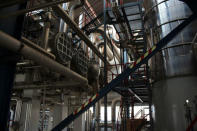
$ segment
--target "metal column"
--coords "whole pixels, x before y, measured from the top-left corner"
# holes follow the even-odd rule
[[[6,49],[0,48],[0,56],[1,60],[0,65],[0,129],[1,131],[5,131],[8,130],[7,125],[7,121],[9,117],[9,110],[11,94],[11,90],[13,86],[14,77],[16,65],[16,62],[19,57],[17,54],[11,52]],[[23,16],[19,16],[21,17],[12,17],[8,19],[0,19],[0,30],[2,30],[11,35],[17,39],[20,39],[23,20]],[[25,8],[26,4],[21,4],[23,5],[15,5],[10,7],[2,8],[0,10],[1,13],[13,12]]]
[[[104,27],[104,83],[106,86],[107,82],[107,51],[106,47],[107,49],[106,36],[106,0],[103,0],[103,5],[104,19],[104,23],[103,21]],[[107,93],[104,97],[104,131],[107,131],[107,113],[108,115],[107,110]]]

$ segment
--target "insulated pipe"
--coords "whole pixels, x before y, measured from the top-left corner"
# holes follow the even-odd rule
[[[54,6],[52,7],[55,12],[68,24],[70,28],[72,28],[74,32],[76,32],[79,37],[84,41],[87,46],[91,48],[94,53],[103,61],[105,61],[104,57],[103,56],[98,50],[95,46],[89,39],[85,34],[78,26],[69,16],[60,6]],[[110,65],[109,62],[108,65]]]
[[[0,32],[0,46],[4,48],[6,48],[14,52],[19,53],[28,58],[34,61],[43,66],[45,66],[52,70],[53,71],[57,72],[74,81],[77,81],[81,83],[87,83],[87,79],[76,73],[72,71],[66,67],[62,65],[40,52],[26,45],[21,43],[21,42],[14,38],[1,31]]]
[[[84,0],[78,0],[80,1],[71,6],[69,13],[69,15],[72,19],[73,20],[74,20],[75,12],[74,11],[79,8],[83,6],[85,2]]]
[[[67,32],[67,29],[68,27],[64,21],[65,20],[60,19],[59,32]],[[63,3],[62,5],[62,9],[67,10],[68,10],[69,3]]]
[[[119,62],[120,62],[120,54],[118,50],[119,50],[116,45],[112,43],[113,48],[114,50],[114,54]],[[92,32],[90,33],[99,33],[104,39],[104,31],[100,29],[97,29]],[[110,42],[111,42],[108,36],[107,37],[107,43],[108,47],[110,47],[112,51],[112,48]]]
[[[69,15],[72,19],[73,21],[74,19],[75,14],[73,12],[77,9],[84,5],[84,0],[79,0],[80,2],[75,3],[74,1],[74,3],[71,7],[69,13]],[[61,19],[60,22],[60,30],[59,28],[60,32],[67,32],[68,27],[66,23],[65,24],[64,20]],[[68,3],[64,3],[62,6],[62,7],[65,11],[67,9],[69,5],[66,4]]]
[[[121,102],[121,97],[120,97],[118,98],[117,98],[113,100],[112,101],[111,107],[112,117],[112,130],[116,129],[115,128],[115,124],[116,118],[115,119],[116,111],[116,106],[118,102]]]
[[[46,51],[48,47],[49,33],[50,35],[50,29],[51,23],[50,25],[51,16],[51,12],[48,12],[47,15],[48,19],[49,20],[44,23],[43,34],[42,42],[43,46],[43,47]]]
[[[110,62],[113,58],[113,54],[108,45],[106,46],[107,48],[107,56]],[[98,48],[102,47],[103,45],[104,47],[104,42],[103,42],[99,44],[98,43]],[[103,51],[102,52],[103,54]]]

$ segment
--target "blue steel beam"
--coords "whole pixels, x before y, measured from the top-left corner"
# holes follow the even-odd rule
[[[143,64],[144,64],[153,56],[158,52],[177,35],[181,31],[194,20],[196,19],[196,15],[194,14],[192,15],[178,26],[167,35],[148,51],[135,62],[130,66],[124,70],[124,71],[108,84],[97,93],[96,95],[89,99],[90,100],[81,106],[81,107],[71,114],[61,122],[55,127],[51,130],[54,131],[60,131],[70,124],[70,123],[87,110],[102,98],[107,94],[114,88],[121,83],[121,81],[125,79],[126,78]]]

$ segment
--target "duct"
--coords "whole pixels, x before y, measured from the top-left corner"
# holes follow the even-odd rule
[[[70,28],[72,28],[74,32],[76,32],[79,37],[84,41],[87,46],[91,48],[94,53],[103,61],[105,61],[104,57],[103,56],[98,50],[95,46],[84,33],[77,25],[69,16],[60,6],[54,6],[52,7],[55,12],[61,17],[62,17],[63,20],[68,24]]]
[[[73,81],[77,81],[81,83],[87,83],[87,79],[74,72],[62,65],[40,52],[28,46],[23,44],[19,41],[12,37],[6,34],[1,31],[0,32],[0,45],[2,48],[6,48],[14,52],[20,53],[21,54],[27,58],[28,58],[43,66],[47,67],[53,71],[54,71],[63,75],[67,78],[73,80]]]
[[[115,125],[116,119],[115,114],[116,116],[116,106],[118,102],[121,102],[121,97],[117,98],[114,98],[116,99],[112,100],[111,108],[112,118],[112,130],[115,130]]]

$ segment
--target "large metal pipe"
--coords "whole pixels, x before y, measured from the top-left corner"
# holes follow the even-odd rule
[[[69,16],[73,19],[71,20],[74,20],[75,14],[75,10],[83,6],[85,2],[85,0],[79,0],[79,2],[75,2],[71,7],[69,12]]]
[[[81,83],[87,83],[87,79],[76,73],[72,71],[68,68],[62,65],[50,58],[45,55],[44,55],[38,51],[28,46],[21,43],[21,42],[14,38],[1,31],[0,32],[0,46],[4,48],[6,48],[14,52],[20,53],[21,54],[27,58],[28,58],[43,66],[47,67],[53,71],[57,72],[74,81],[77,81]]]
[[[79,37],[84,41],[87,46],[91,48],[94,53],[103,61],[105,60],[103,56],[98,50],[95,46],[85,34],[77,25],[64,10],[59,6],[54,6],[52,7],[55,12],[68,24],[70,28],[72,28],[74,32],[76,32]]]
[[[79,87],[80,89],[83,85],[85,87],[83,88],[85,91],[90,90],[88,91],[92,90],[92,87],[89,85],[85,83],[82,83],[71,81],[66,82],[68,81],[65,82],[58,82],[46,84],[40,84],[40,85],[28,83],[23,83],[25,82],[20,83],[16,83],[14,86],[14,90],[30,89],[43,89],[41,88],[45,87],[50,89],[63,88],[69,89],[75,91],[73,90],[78,90]]]
[[[72,5],[69,10],[69,15],[72,19],[73,21],[75,17],[75,10],[83,6],[84,4],[84,0],[78,0],[78,2],[73,1],[73,2],[68,3],[64,3],[62,6],[62,9],[67,10],[68,10],[70,4],[71,5]],[[64,22],[65,21],[61,19],[60,22],[60,27],[59,31],[62,32],[67,32],[68,28],[67,24]]]
[[[50,24],[51,16],[51,12],[49,12],[46,14],[48,19],[45,23],[44,21],[43,35],[42,41],[42,45],[45,50],[47,50],[48,46],[48,43],[50,31],[51,22]]]
[[[114,54],[117,59],[120,62],[120,54],[117,47],[116,47],[116,45],[113,44],[109,44],[112,43],[108,36],[107,36],[107,45],[108,45],[108,47],[110,47],[112,51],[113,50],[114,51]],[[104,31],[102,29],[97,29],[93,31],[93,33],[99,33],[104,38]],[[113,46],[113,47],[112,46]],[[113,49],[112,49],[113,48]]]
[[[55,59],[55,56],[52,54],[48,52],[39,46],[34,43],[28,39],[24,37],[21,37],[21,41],[25,43],[23,44],[27,44],[26,45],[31,47],[32,48],[37,49],[35,50],[39,51],[47,56],[49,56],[51,58]]]
[[[107,56],[109,61],[111,61],[113,58],[113,54],[111,50],[108,45],[106,46],[107,50]],[[99,44],[98,43],[98,48],[100,48],[104,46],[104,42],[103,42]],[[102,50],[102,55],[104,52],[104,50]]]

